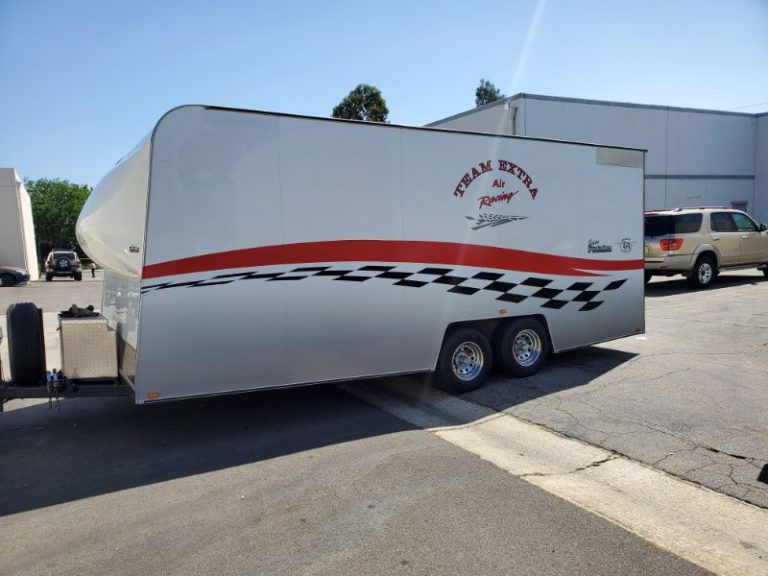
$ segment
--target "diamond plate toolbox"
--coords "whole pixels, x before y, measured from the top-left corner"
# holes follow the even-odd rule
[[[103,378],[116,378],[118,373],[117,360],[116,333],[108,327],[107,319],[100,316],[83,318],[60,318],[62,371],[65,378],[72,379]]]

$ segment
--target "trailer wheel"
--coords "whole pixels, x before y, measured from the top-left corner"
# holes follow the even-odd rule
[[[45,375],[46,362],[42,320],[42,312],[34,303],[18,303],[10,306],[7,311],[8,341],[11,377],[14,385],[32,386],[37,385],[44,385],[46,380]]]
[[[469,328],[463,328],[448,334],[443,343],[436,370],[436,386],[452,392],[463,393],[479,388],[489,376],[492,364],[492,351],[489,341],[483,333],[477,330]]]
[[[77,281],[82,281],[82,272],[75,272],[73,276],[74,280]]]
[[[494,340],[494,352],[499,368],[503,371],[513,376],[523,377],[531,375],[539,371],[546,361],[549,353],[549,339],[544,325],[539,321],[533,318],[520,318],[509,322],[501,327]]]
[[[53,275],[51,274],[46,274],[46,280],[47,282],[51,282],[53,278]]]

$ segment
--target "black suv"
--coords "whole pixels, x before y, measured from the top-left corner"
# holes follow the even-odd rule
[[[51,281],[54,276],[66,276],[72,278],[76,281],[82,281],[82,267],[81,262],[75,251],[54,249],[49,254],[45,262],[45,269],[46,281]]]

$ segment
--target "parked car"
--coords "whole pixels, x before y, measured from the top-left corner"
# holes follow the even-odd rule
[[[678,274],[685,275],[692,286],[701,288],[710,286],[721,270],[735,269],[758,268],[768,277],[768,227],[764,224],[758,224],[748,215],[742,211],[720,207],[700,207],[651,211],[645,212],[645,279],[647,283],[653,275],[671,276]]]
[[[28,282],[30,279],[30,274],[25,269],[14,267],[4,266],[0,266],[0,285],[3,287],[8,287]]]
[[[66,276],[72,278],[76,281],[82,281],[82,265],[80,260],[75,251],[71,250],[54,249],[48,255],[45,262],[45,271],[46,281],[50,281],[57,276]]]

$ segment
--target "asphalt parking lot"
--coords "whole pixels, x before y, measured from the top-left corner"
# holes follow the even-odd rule
[[[137,408],[122,398],[63,401],[61,411],[49,410],[45,401],[12,401],[0,417],[0,484],[6,488],[0,497],[0,527],[11,536],[0,549],[9,573],[104,573],[153,573],[166,570],[164,551],[196,559],[194,565],[176,564],[173,573],[239,572],[255,565],[268,567],[262,573],[499,573],[514,563],[521,573],[583,574],[678,574],[699,572],[599,518],[554,499],[443,443],[438,439],[347,394],[346,387],[322,386]],[[463,399],[593,444],[750,503],[768,508],[768,281],[757,271],[725,273],[711,290],[691,291],[678,279],[654,279],[646,293],[646,334],[556,356],[542,373],[522,381],[497,377]],[[12,301],[35,301],[48,312],[100,301],[100,281],[85,280],[81,283],[60,281],[0,290],[0,312]],[[46,545],[47,554],[30,561],[39,535],[52,536],[51,530],[67,531]],[[470,546],[461,535],[483,526],[495,528],[482,536],[484,547]],[[211,534],[235,541],[229,551],[238,553],[221,566],[222,542]],[[177,530],[185,534],[185,543],[172,539]],[[96,542],[96,549],[73,543]]]
[[[681,277],[654,279],[646,290],[646,334],[563,354],[552,361],[548,369],[528,379],[515,381],[498,377],[482,389],[467,395],[467,399],[614,451],[696,483],[763,507],[768,507],[768,280],[758,270],[723,273],[714,287],[701,291],[690,290]]]
[[[682,278],[655,278],[646,289],[646,334],[558,355],[542,373],[526,379],[512,380],[497,375],[481,389],[465,396],[467,400],[501,411],[654,466],[672,474],[768,509],[768,326],[768,280],[757,270],[723,273],[714,287],[703,291],[690,290]],[[100,304],[101,298],[101,278],[84,277],[83,283],[57,279],[52,283],[39,282],[0,291],[0,312],[14,301],[34,301],[47,312],[54,312],[72,305]],[[56,346],[49,346],[49,356],[56,358]]]

